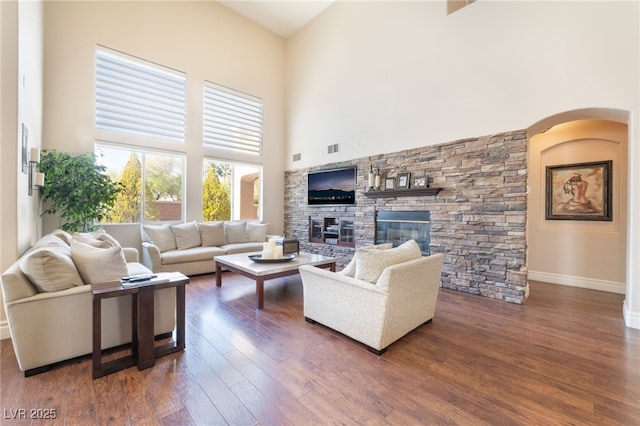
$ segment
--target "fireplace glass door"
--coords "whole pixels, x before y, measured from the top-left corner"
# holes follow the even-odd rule
[[[376,232],[375,243],[379,244],[391,242],[395,248],[410,239],[414,239],[420,247],[422,254],[426,256],[430,255],[430,213],[427,211],[413,212],[415,211],[378,211],[376,217]]]

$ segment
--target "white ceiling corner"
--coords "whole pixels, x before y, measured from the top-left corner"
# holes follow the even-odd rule
[[[218,2],[284,38],[288,38],[305,25],[312,20],[335,0],[218,0]]]

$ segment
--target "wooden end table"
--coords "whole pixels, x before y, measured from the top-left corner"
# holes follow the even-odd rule
[[[299,272],[298,268],[303,265],[310,265],[328,269],[335,271],[336,263],[336,259],[330,257],[304,252],[300,252],[293,260],[279,263],[257,263],[249,259],[249,255],[260,253],[245,253],[219,256],[215,256],[214,259],[216,266],[216,286],[220,287],[222,284],[222,267],[240,274],[255,280],[256,284],[256,305],[258,309],[262,309],[264,305],[264,281],[271,279],[298,274]]]
[[[138,286],[132,287],[123,287],[119,281],[91,285],[93,300],[93,379],[136,365],[140,371],[153,366],[156,358],[185,349],[185,285],[189,283],[189,278],[181,273],[159,273],[157,278]],[[101,307],[102,300],[113,297],[118,297],[131,294],[132,298],[132,354],[102,364]],[[174,341],[155,348],[154,323],[155,290],[174,287],[176,291],[176,337]]]

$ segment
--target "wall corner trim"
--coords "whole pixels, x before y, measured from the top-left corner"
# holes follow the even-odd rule
[[[640,312],[634,312],[629,308],[629,304],[626,298],[623,304],[623,315],[626,326],[630,328],[640,329]]]

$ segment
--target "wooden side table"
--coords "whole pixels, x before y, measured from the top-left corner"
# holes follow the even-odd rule
[[[189,278],[181,273],[159,273],[157,278],[151,281],[135,287],[123,287],[119,281],[91,285],[93,300],[93,379],[136,365],[140,371],[153,366],[156,358],[185,349],[185,285],[189,283]],[[101,307],[102,299],[123,296],[132,295],[132,354],[106,363],[102,364]],[[176,289],[176,337],[174,341],[155,348],[154,329],[154,305],[155,291],[172,287]]]

